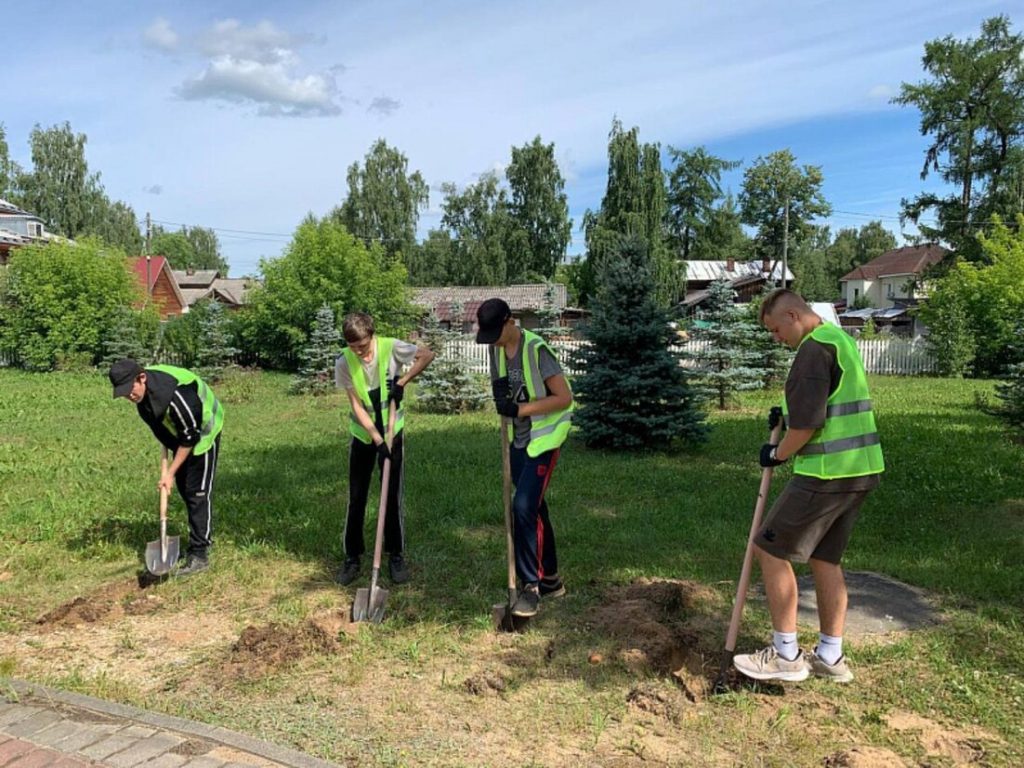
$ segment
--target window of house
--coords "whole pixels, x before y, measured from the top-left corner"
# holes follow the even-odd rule
[[[891,283],[887,285],[887,298],[894,298],[895,294],[894,285]]]
[[[853,296],[855,302],[859,297],[860,293],[860,289],[858,288],[854,288],[853,291]]]
[[[35,222],[28,222],[28,232],[30,236],[42,237],[43,233],[43,228],[42,224]]]

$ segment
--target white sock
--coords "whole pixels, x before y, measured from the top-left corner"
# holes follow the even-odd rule
[[[820,632],[819,637],[819,643],[815,650],[815,654],[823,661],[827,664],[832,665],[836,664],[843,654],[842,649],[842,637],[831,636]]]
[[[773,631],[773,644],[780,656],[789,661],[795,660],[799,653],[799,649],[796,632],[783,632]]]

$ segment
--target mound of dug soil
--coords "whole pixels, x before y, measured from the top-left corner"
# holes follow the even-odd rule
[[[290,665],[310,655],[333,655],[339,651],[338,641],[321,624],[311,619],[296,626],[287,626],[274,623],[260,627],[247,626],[231,649],[231,657],[225,665],[225,673],[237,677],[253,677],[264,674],[268,669]]]
[[[681,686],[684,694],[692,702],[706,696],[709,684],[704,668],[704,650],[700,645],[700,635],[690,624],[712,605],[717,605],[721,598],[714,591],[698,583],[680,580],[658,580],[644,579],[623,587],[612,588],[600,606],[590,613],[589,622],[596,631],[616,641],[618,658],[631,668],[647,668],[661,675],[671,675]]]
[[[35,623],[43,632],[78,625],[113,621],[125,615],[139,615],[151,613],[161,606],[163,601],[159,596],[145,593],[136,581],[127,581],[108,585],[87,596],[80,596],[50,611],[37,619]]]
[[[627,695],[626,701],[635,708],[678,724],[682,716],[687,700],[679,690],[656,684],[648,681],[644,681],[634,686]]]

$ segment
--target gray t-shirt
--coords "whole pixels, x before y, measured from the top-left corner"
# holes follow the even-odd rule
[[[521,332],[518,348],[514,356],[506,356],[506,369],[513,400],[518,403],[529,402],[529,397],[525,382],[523,363],[524,338]],[[541,378],[545,381],[549,378],[563,373],[558,361],[546,347],[541,347],[539,353],[539,363]],[[529,443],[530,427],[530,417],[514,418],[514,447],[523,448]],[[499,377],[495,360],[496,356],[490,356],[491,381],[496,381]]]

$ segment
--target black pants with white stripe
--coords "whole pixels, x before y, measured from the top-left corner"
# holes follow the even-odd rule
[[[372,443],[368,445],[352,437],[350,448],[349,471],[349,501],[344,534],[345,552],[346,558],[359,558],[365,551],[363,531],[368,494],[375,464],[380,468],[382,474],[383,462]],[[392,458],[386,511],[383,550],[392,555],[402,555],[404,547],[403,470],[403,431],[394,436],[391,451]]]
[[[189,554],[206,557],[208,548],[212,542],[212,496],[220,443],[219,434],[210,449],[201,455],[190,454],[177,472],[176,483],[180,494],[185,503],[188,512],[189,526]]]

